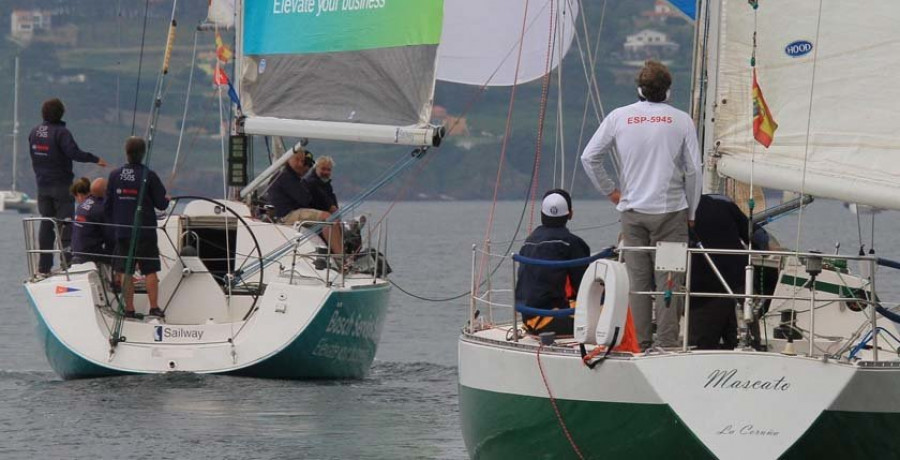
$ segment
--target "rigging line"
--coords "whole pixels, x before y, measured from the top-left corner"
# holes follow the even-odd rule
[[[802,177],[801,178],[800,196],[804,196],[809,156],[809,146],[812,115],[814,90],[817,66],[817,56],[819,47],[815,46],[813,51],[812,64],[812,70],[809,95],[809,109],[808,109],[804,156]],[[800,237],[804,212],[804,208],[802,205],[799,210],[796,243],[795,251],[799,252],[800,248]],[[821,25],[823,1],[820,0],[816,28],[816,43],[819,43]]]
[[[138,72],[133,111],[131,130],[131,135],[134,136],[135,132],[136,116],[141,83],[141,77],[146,34],[147,28],[147,23],[149,15],[149,6],[150,0],[146,0],[145,5],[145,9],[143,23],[143,29],[141,37],[141,41]]]
[[[177,174],[177,168],[181,150],[184,133],[187,117],[194,73],[198,38],[199,31],[195,29],[194,33],[193,48],[191,66],[185,99],[184,107],[180,131],[176,149],[176,154],[173,162],[172,169],[167,186],[167,189],[171,189]]]
[[[445,298],[430,298],[414,294],[402,288],[392,280],[389,281],[402,292],[410,296],[420,300],[434,302],[444,302],[458,299],[473,293],[469,290],[457,295]],[[521,229],[528,206],[527,199],[523,204],[517,226],[512,238],[508,242],[507,248],[502,254],[509,254],[514,244],[519,241],[518,236]],[[478,288],[483,287],[488,281],[502,266],[507,259],[504,257],[494,267],[484,279],[479,278]],[[483,259],[488,259],[491,255],[484,251],[482,253]],[[528,192],[526,188],[526,197]]]
[[[514,84],[511,89],[503,140],[501,148],[494,188],[492,203],[485,231],[483,246],[486,247],[492,233],[498,195],[501,182],[503,167],[510,138],[512,114],[514,109],[516,92],[518,85]],[[518,80],[524,43],[524,38],[527,26],[528,8],[530,1],[526,0],[523,13],[522,28],[518,45],[518,49],[517,58],[513,81],[515,84]],[[483,255],[479,264],[478,280],[480,281],[488,259]]]
[[[523,24],[523,32],[519,40],[513,43],[507,53],[484,83],[476,90],[475,94],[467,103],[466,107],[460,116],[450,127],[447,131],[445,138],[453,136],[453,130],[462,120],[490,84],[512,54],[523,45],[525,32],[530,29],[546,6],[538,12],[538,16],[533,20],[531,24]],[[518,84],[518,71],[514,79],[514,86]],[[527,9],[526,11],[526,21],[527,19]]]
[[[219,126],[220,142],[222,157],[223,199],[227,199],[227,172],[226,161],[225,136],[223,102],[223,89],[221,85],[218,88],[219,121]]]
[[[561,20],[563,15],[567,15],[567,11],[563,5],[560,5],[561,13],[557,15],[557,32],[555,40],[558,47],[557,78],[557,143],[559,155],[560,167],[560,186],[564,188],[565,180],[565,137],[564,128],[563,95],[563,65],[564,53],[563,53],[565,29],[565,21]],[[554,152],[554,158],[557,158],[557,152]],[[554,188],[556,188],[556,182],[554,177]]]
[[[582,120],[576,152],[576,157],[573,163],[571,179],[569,190],[573,197],[574,188],[577,169],[580,163],[579,159],[584,145],[584,136],[587,120],[588,106],[590,99],[585,99]],[[607,2],[608,1],[604,0],[601,11],[601,15],[598,26],[596,42],[592,50],[588,45],[588,53],[593,55],[594,57],[598,56],[601,43],[601,38],[605,22],[604,21]],[[599,87],[597,87],[597,97],[601,105],[601,115],[603,111],[602,106],[602,101],[600,98]],[[590,90],[590,84],[586,82],[589,92]],[[589,44],[588,37],[584,40]],[[583,53],[581,56],[584,59]]]
[[[588,47],[588,54],[590,67],[591,83],[591,87],[594,91],[601,116],[605,117],[605,109],[602,102],[599,85],[596,75],[596,65],[595,60],[599,53],[601,38],[605,17],[607,2],[604,0],[603,6],[601,10],[600,27],[598,28],[596,45],[593,53],[590,52],[589,43],[589,34],[586,17],[582,15],[582,24],[585,31],[585,40]],[[579,0],[581,8],[583,6],[583,1]]]
[[[859,250],[859,254],[862,255],[864,254],[864,244],[862,238],[861,222],[861,218],[858,205],[856,211],[856,218],[858,234]],[[849,208],[849,203],[848,206]]]
[[[133,291],[133,277],[138,236],[141,232],[142,206],[145,197],[155,136],[155,130],[162,101],[162,94],[163,86],[167,73],[175,36],[177,0],[173,0],[171,19],[169,25],[166,45],[163,57],[163,64],[157,77],[156,94],[151,110],[146,143],[146,148],[141,177],[141,185],[138,193],[131,231],[131,235],[122,283],[122,291],[128,293],[130,288]],[[110,339],[111,346],[115,347],[123,340],[121,333],[124,322],[125,304],[120,297],[118,304],[120,314],[116,319],[114,335]]]
[[[543,78],[541,98],[539,107],[538,122],[538,130],[536,144],[534,164],[535,164],[532,174],[531,199],[531,212],[528,229],[529,234],[533,228],[536,203],[536,195],[539,182],[539,177],[542,147],[549,90],[552,77],[551,72],[552,65],[553,47],[555,32],[554,28],[555,24],[553,15],[555,11],[552,5],[555,0],[550,0],[551,7],[550,16],[550,33],[548,39],[545,67],[545,74]]]
[[[590,75],[591,71],[590,66],[593,64],[589,64],[590,57],[586,62],[584,48],[581,41],[581,37],[579,33],[575,33],[574,36],[581,60],[582,68],[586,84],[588,88],[588,99],[594,112],[595,116],[598,122],[603,119],[602,114],[597,102],[595,99],[595,95],[591,86],[591,77]],[[587,47],[590,48],[589,43]],[[584,13],[582,10],[582,16]],[[590,54],[590,49],[588,51]]]

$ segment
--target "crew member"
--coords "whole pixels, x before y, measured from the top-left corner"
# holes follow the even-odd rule
[[[82,177],[73,187],[73,194],[77,203],[73,225],[72,243],[73,263],[83,263],[89,261],[97,263],[109,263],[108,255],[113,253],[115,241],[113,228],[106,224],[104,205],[104,198],[107,186],[107,180],[103,178],[98,178],[89,183],[89,188],[85,191],[82,183],[88,180]]]
[[[334,165],[334,160],[328,156],[322,156],[315,160],[315,165],[302,179],[307,185],[312,197],[311,208],[327,212],[333,215],[338,209],[338,202],[331,183],[331,178]]]
[[[541,225],[534,229],[518,253],[529,258],[547,260],[569,260],[590,257],[590,248],[584,240],[570,232],[566,225],[573,216],[571,196],[563,189],[554,189],[545,193],[541,206]],[[587,266],[563,268],[547,267],[522,263],[518,268],[515,297],[517,304],[523,304],[528,307],[550,310],[567,309],[573,307],[580,283]],[[529,333],[536,334],[547,331],[554,331],[557,335],[568,336],[573,335],[574,321],[572,316],[564,317],[536,316],[523,314],[524,326]]]
[[[672,79],[668,69],[658,61],[647,61],[637,77],[639,102],[612,111],[603,121],[582,154],[582,161],[586,172],[598,190],[607,195],[621,213],[622,234],[625,246],[655,246],[658,241],[688,242],[688,228],[693,222],[701,191],[700,156],[696,131],[689,115],[667,104]],[[656,297],[657,346],[668,347],[678,346],[679,321],[683,304],[677,295],[669,304],[662,295]],[[626,251],[624,255],[633,291],[654,291],[654,255],[646,252]],[[652,325],[652,301],[648,296],[632,294],[630,298],[639,342],[643,349],[653,346]],[[684,274],[660,273],[656,275],[655,288],[679,290]],[[614,151],[618,151],[618,188],[605,171],[605,157]]]
[[[149,316],[164,317],[164,313],[158,306],[158,289],[159,281],[157,273],[161,268],[157,238],[156,217],[154,209],[165,210],[169,203],[165,188],[156,173],[142,164],[146,151],[146,142],[141,137],[129,137],[125,144],[126,164],[110,173],[106,193],[105,210],[107,221],[115,225],[116,246],[115,251],[115,269],[123,289],[125,301],[125,316],[132,318],[137,317],[134,307],[134,292],[131,280],[134,267],[138,267],[145,278],[145,285],[150,306]],[[140,190],[145,176],[146,181],[139,220],[136,224],[135,218]],[[134,266],[128,267],[127,260],[133,247]],[[132,242],[132,229],[133,225],[138,225],[137,239]]]
[[[62,120],[66,108],[60,99],[54,98],[44,102],[41,109],[43,122],[31,130],[29,137],[30,155],[36,178],[38,211],[42,217],[56,219],[57,223],[72,218],[74,211],[74,200],[68,190],[74,179],[73,162],[95,163],[102,167],[108,165],[103,159],[91,153],[81,150]],[[51,221],[42,219],[39,230],[39,248],[43,251],[39,258],[39,272],[44,275],[49,274],[53,264],[53,248],[55,240],[58,236],[64,248],[69,246],[71,238],[71,229],[65,224],[60,227],[60,235],[56,235],[57,226]]]

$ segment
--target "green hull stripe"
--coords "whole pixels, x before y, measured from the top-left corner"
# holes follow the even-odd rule
[[[667,405],[556,400],[568,429],[585,458],[604,459],[712,459],[716,458]],[[463,433],[470,457],[480,459],[530,458],[575,458],[574,453],[560,426],[549,399],[500,393],[460,386],[459,393]],[[814,458],[895,458],[900,449],[900,414],[827,411],[820,415],[807,432],[779,458],[787,460],[802,460]]]
[[[676,458],[711,459],[715,458],[667,405],[573,401],[569,400],[557,400],[557,405],[569,431],[582,454],[587,458],[604,459],[622,459]],[[460,386],[459,395],[464,439],[470,456],[479,459],[537,458],[575,458],[574,452],[561,428],[549,399],[499,393]]]
[[[863,291],[859,289],[855,289],[831,283],[816,281],[815,284],[815,289],[818,291],[834,294],[846,298],[865,298]],[[803,287],[807,284],[808,279],[786,275],[782,275],[780,283],[796,287]]]

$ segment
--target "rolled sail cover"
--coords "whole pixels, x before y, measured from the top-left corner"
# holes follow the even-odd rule
[[[242,105],[246,116],[401,126],[423,126],[429,122],[434,88],[436,51],[441,36],[443,0],[245,0],[243,4],[242,57],[240,75]]]

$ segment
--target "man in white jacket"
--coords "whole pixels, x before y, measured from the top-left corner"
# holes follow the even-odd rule
[[[582,154],[582,162],[587,174],[598,190],[607,195],[621,213],[622,236],[626,246],[655,246],[658,241],[688,242],[688,226],[693,223],[701,192],[700,156],[696,131],[690,115],[665,103],[668,98],[672,79],[668,69],[658,61],[647,61],[637,77],[639,102],[614,110],[603,121]],[[652,333],[652,301],[647,295],[631,295],[630,299],[638,340],[643,350],[652,346],[670,347],[679,346],[678,338],[682,299],[675,296],[669,305],[658,295],[656,305],[657,339],[654,345]],[[654,262],[652,253],[628,251],[624,255],[633,291],[653,291]],[[617,151],[619,157],[612,160],[619,165],[618,188],[604,168],[604,157]],[[667,276],[660,272],[656,277],[656,291],[667,289]],[[678,274],[674,279],[673,292],[681,287],[683,275]]]

